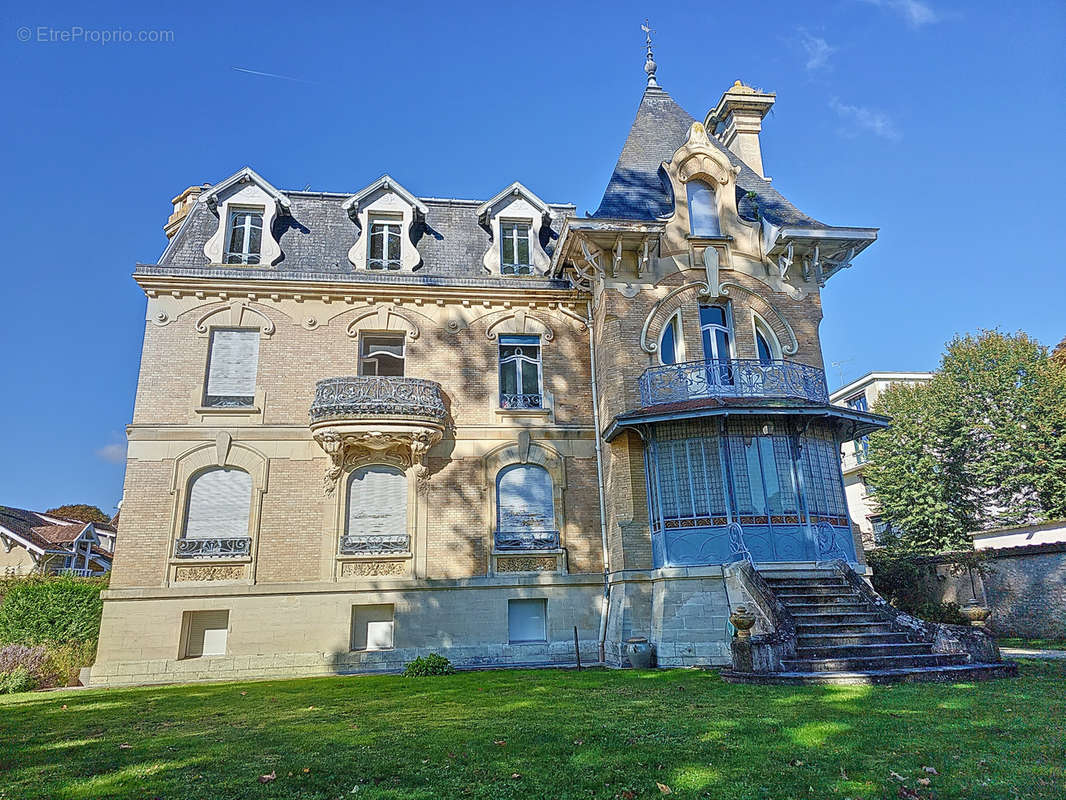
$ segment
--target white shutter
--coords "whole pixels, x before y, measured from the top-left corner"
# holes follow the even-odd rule
[[[206,394],[210,396],[222,396],[254,397],[258,359],[259,339],[259,331],[246,329],[234,330],[221,329],[212,331]]]
[[[510,642],[521,642],[546,641],[546,599],[510,599],[508,603],[508,633]]]
[[[539,531],[556,529],[554,510],[553,489],[551,477],[543,467],[532,465],[522,465],[509,468],[499,478],[498,489],[499,531]]]
[[[360,468],[354,472],[349,483],[348,504],[347,534],[352,536],[375,535],[403,535],[407,533],[407,483],[405,475],[397,469],[374,465]]]
[[[226,654],[228,631],[228,611],[206,611],[190,613],[189,628],[185,657],[192,658],[211,656],[222,656]]]
[[[196,477],[190,487],[184,537],[190,539],[207,538],[212,539],[243,538],[249,535],[249,518],[252,494],[251,475],[241,470],[220,468],[205,472]]]

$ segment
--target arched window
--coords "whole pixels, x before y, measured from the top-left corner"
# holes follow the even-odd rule
[[[761,318],[753,315],[756,348],[759,361],[765,365],[781,358],[781,352],[779,343],[775,334]]]
[[[690,227],[690,233],[694,236],[715,237],[721,235],[715,191],[710,185],[702,181],[694,180],[687,183],[687,192]]]
[[[497,521],[496,546],[503,549],[541,549],[558,547],[559,539],[555,516],[553,482],[547,470],[538,465],[518,464],[501,469],[497,479]]]
[[[398,552],[409,552],[410,542],[407,525],[407,478],[403,471],[391,466],[381,465],[367,465],[354,470],[349,478],[347,498],[347,515],[344,536],[341,543],[341,553]]]
[[[683,359],[683,342],[681,337],[680,320],[680,313],[672,316],[664,327],[660,336],[659,347],[659,356],[661,364],[666,365],[676,364]]]
[[[214,468],[199,473],[193,477],[189,485],[184,528],[175,553],[179,557],[210,557],[247,556],[250,552],[249,521],[252,498],[252,479],[250,473],[234,468]]]

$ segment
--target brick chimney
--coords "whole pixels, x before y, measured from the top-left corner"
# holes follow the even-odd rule
[[[773,105],[776,97],[774,93],[765,93],[743,84],[738,79],[722,96],[717,106],[707,114],[705,128],[710,131],[731,151],[761,177],[765,177],[759,137],[762,121]]]
[[[172,199],[173,210],[164,228],[167,239],[171,239],[203,191],[210,188],[212,184],[204,184],[197,186],[190,186],[177,196]]]

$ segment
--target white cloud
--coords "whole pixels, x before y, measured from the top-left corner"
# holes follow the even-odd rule
[[[813,35],[801,28],[800,33],[800,44],[803,49],[807,59],[805,65],[806,69],[810,72],[817,71],[828,66],[830,56],[836,52],[836,48],[832,46],[823,38]]]
[[[912,27],[918,28],[929,24],[933,24],[942,20],[942,16],[928,4],[919,0],[862,0],[862,2],[888,9],[898,14]]]
[[[851,128],[843,130],[846,134],[853,135],[859,130],[868,131],[881,138],[893,141],[899,140],[901,135],[891,118],[885,113],[875,109],[841,103],[838,99],[834,98],[829,103],[830,107],[841,119],[850,124]]]
[[[125,443],[111,443],[95,451],[96,456],[104,461],[114,464],[118,464],[123,463],[126,459],[127,448]]]

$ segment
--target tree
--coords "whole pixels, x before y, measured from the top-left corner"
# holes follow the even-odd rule
[[[45,512],[46,514],[86,522],[91,522],[108,523],[111,517],[103,512],[100,508],[94,505],[84,504],[68,504],[51,509]]]
[[[876,408],[893,418],[893,427],[870,436],[870,463],[865,473],[886,518],[898,532],[900,546],[919,552],[933,552],[970,547],[967,531],[1037,521],[1066,515],[1066,366],[1050,359],[1046,349],[1023,333],[1007,335],[997,331],[984,331],[951,340],[934,379],[924,384],[891,386],[880,398]]]

